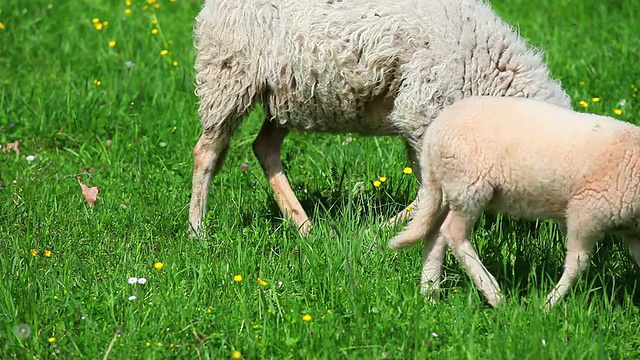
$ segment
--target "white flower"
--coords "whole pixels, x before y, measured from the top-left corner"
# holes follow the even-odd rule
[[[142,277],[138,279],[137,282],[142,285],[144,285],[147,281],[147,279],[143,277]]]
[[[440,336],[436,333],[434,332],[433,332],[432,331],[431,335],[436,338]]]
[[[31,161],[35,160],[35,156],[33,155],[29,155],[27,156],[26,157],[26,161],[29,162],[33,162]]]
[[[138,279],[135,277],[131,277],[128,279],[128,283],[132,285],[138,282]]]
[[[129,60],[128,59],[125,63],[125,64],[127,68],[131,68],[135,66],[136,65],[133,61]]]
[[[137,296],[136,295],[132,295],[130,296],[129,296],[128,300],[130,301],[137,300]]]
[[[541,340],[542,345],[545,346],[546,346],[546,342],[544,338]]]
[[[618,106],[624,107],[626,104],[626,99],[621,99],[618,104],[620,105]]]

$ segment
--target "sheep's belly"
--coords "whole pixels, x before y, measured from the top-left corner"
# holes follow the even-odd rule
[[[393,106],[393,98],[379,98],[359,106],[350,108],[347,104],[342,103],[337,99],[332,103],[317,97],[313,97],[303,102],[299,103],[294,106],[285,106],[274,112],[278,122],[283,126],[300,131],[324,133],[354,133],[364,135],[395,135],[400,134],[398,127],[391,120],[390,116]]]

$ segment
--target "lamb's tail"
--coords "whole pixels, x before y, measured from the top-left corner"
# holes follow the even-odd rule
[[[443,220],[443,211],[441,210],[442,196],[442,191],[435,181],[430,181],[429,183],[421,185],[421,190],[418,195],[417,208],[411,220],[402,232],[394,237],[388,242],[388,246],[393,249],[400,249],[408,247],[424,239],[439,228]]]

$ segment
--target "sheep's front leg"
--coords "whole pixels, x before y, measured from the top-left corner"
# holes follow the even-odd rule
[[[262,127],[253,144],[253,150],[274,192],[274,198],[284,216],[291,218],[297,226],[298,231],[301,236],[305,236],[309,233],[311,226],[308,217],[294,193],[284,172],[281,160],[281,149],[284,139],[288,133],[287,129],[279,127],[267,118]]]
[[[447,238],[453,254],[463,266],[471,277],[479,290],[483,293],[490,305],[494,307],[498,305],[501,300],[500,290],[496,280],[493,276],[485,267],[479,258],[472,245],[469,239],[469,235],[476,218],[451,210],[444,222],[441,228],[443,235]]]
[[[625,240],[630,249],[633,256],[639,267],[640,265],[640,237],[631,237],[625,236]]]
[[[409,205],[387,221],[386,224],[388,226],[394,226],[399,223],[411,218],[413,216],[414,210],[418,208],[419,204],[420,194],[418,193],[413,201]],[[421,180],[421,169],[419,156],[420,156],[419,150],[415,149],[409,144],[407,144],[407,148],[408,156],[413,174],[419,183]]]
[[[588,267],[590,254],[594,246],[597,233],[588,225],[596,222],[586,217],[581,219],[578,218],[568,219],[567,228],[567,252],[565,258],[564,270],[560,280],[548,295],[546,301],[546,310],[549,311],[557,301],[566,295],[570,288]]]

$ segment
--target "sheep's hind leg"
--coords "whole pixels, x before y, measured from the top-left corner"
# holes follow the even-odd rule
[[[253,150],[274,192],[274,198],[282,213],[293,220],[301,236],[306,236],[312,228],[307,215],[293,191],[285,174],[281,160],[281,149],[284,139],[289,131],[285,128],[279,127],[267,117],[262,127],[253,144]]]
[[[447,238],[452,251],[454,255],[472,278],[477,287],[484,295],[491,306],[496,307],[501,300],[500,289],[494,277],[485,267],[479,258],[472,245],[469,239],[470,232],[477,216],[470,216],[451,210],[444,222],[441,228],[443,235]]]
[[[229,148],[230,140],[235,126],[231,132],[219,126],[214,126],[210,128],[205,128],[199,140],[193,150],[194,170],[192,184],[192,192],[189,211],[190,233],[191,237],[202,235],[202,220],[207,210],[207,200],[211,179],[219,172],[221,168]]]
[[[565,258],[564,270],[560,280],[548,295],[545,302],[547,311],[551,309],[557,301],[564,297],[571,287],[586,269],[589,263],[589,258],[595,244],[597,232],[589,225],[597,222],[587,216],[583,217],[575,217],[567,219],[567,250]]]

